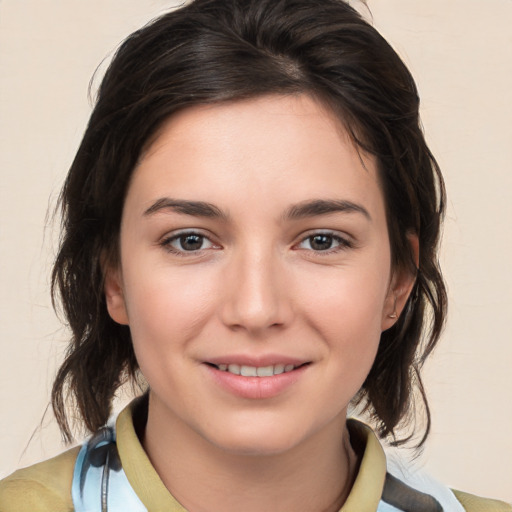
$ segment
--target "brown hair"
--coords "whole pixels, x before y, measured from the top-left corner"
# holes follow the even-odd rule
[[[128,327],[115,323],[107,313],[103,289],[102,264],[117,262],[120,224],[125,195],[135,165],[145,145],[169,116],[189,106],[255,97],[267,94],[310,94],[335,111],[357,145],[377,158],[385,200],[394,268],[406,268],[416,273],[417,279],[404,311],[394,326],[383,333],[375,362],[355,400],[373,416],[380,436],[389,435],[414,412],[414,389],[418,390],[423,403],[426,422],[420,444],[426,439],[430,425],[430,415],[420,376],[420,368],[440,337],[446,310],[446,294],[436,255],[444,206],[444,184],[437,164],[425,142],[419,119],[419,100],[415,83],[405,65],[384,38],[350,6],[341,0],[197,0],[161,17],[129,36],[118,50],[103,79],[91,118],[61,193],[62,240],[51,278],[54,304],[59,296],[72,334],[68,352],[54,383],[51,402],[63,435],[68,440],[72,439],[65,402],[71,397],[87,430],[94,431],[107,422],[114,393],[125,380],[136,380],[138,371]],[[414,232],[419,238],[420,256],[417,270],[407,236]]]

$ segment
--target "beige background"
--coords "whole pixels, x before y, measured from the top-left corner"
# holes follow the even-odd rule
[[[432,434],[419,464],[450,486],[512,501],[512,312],[512,31],[512,0],[369,0],[375,23],[409,65],[419,84],[426,135],[446,177],[449,201],[442,259],[449,288],[451,306],[448,327],[438,350],[427,369],[426,378],[434,421]],[[64,345],[65,333],[53,314],[49,301],[48,276],[58,230],[45,224],[48,206],[52,207],[90,112],[86,87],[96,67],[124,37],[173,3],[162,0],[0,0],[0,323],[0,478],[15,469],[63,450],[50,413],[46,415],[42,429],[37,429],[48,402],[49,386]]]

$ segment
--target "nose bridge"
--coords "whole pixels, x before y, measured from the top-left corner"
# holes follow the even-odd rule
[[[242,328],[252,332],[259,332],[269,327],[283,325],[288,322],[291,309],[291,305],[287,296],[287,291],[285,275],[280,254],[269,244],[247,244],[235,251],[229,265],[226,287],[227,291],[223,311],[223,322],[232,328]]]

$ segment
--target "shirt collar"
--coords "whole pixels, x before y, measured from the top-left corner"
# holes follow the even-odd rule
[[[138,438],[134,424],[134,413],[146,407],[145,396],[133,401],[119,414],[116,424],[117,446],[124,471],[133,489],[150,512],[165,510],[171,512],[186,512],[165,486],[151,463]],[[349,429],[351,442],[360,458],[360,464],[356,479],[345,503],[339,512],[376,512],[381,498],[385,480],[386,470],[386,460],[384,452],[374,432],[370,427],[358,420],[349,419],[347,424]]]

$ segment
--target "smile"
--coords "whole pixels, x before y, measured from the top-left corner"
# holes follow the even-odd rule
[[[245,399],[257,400],[273,398],[293,388],[297,382],[303,379],[313,361],[305,362],[288,358],[276,358],[271,356],[264,357],[260,362],[251,358],[238,356],[207,361],[202,367],[207,369],[207,375],[222,389],[235,396]]]
[[[234,364],[221,364],[217,365],[214,365],[218,370],[246,377],[269,377],[280,374],[290,372],[297,368],[297,366],[290,364],[278,364],[266,366],[258,366],[260,367],[253,366]]]

